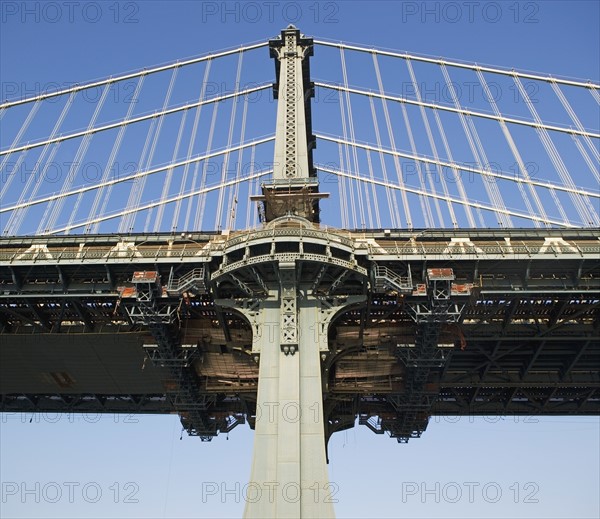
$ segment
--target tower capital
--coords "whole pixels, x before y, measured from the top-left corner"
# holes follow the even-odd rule
[[[313,55],[313,40],[302,35],[296,27],[290,24],[278,37],[269,41],[270,55],[275,60],[276,72],[276,81],[273,86],[274,98],[278,100],[273,177],[272,181],[262,185],[263,195],[250,198],[262,204],[262,218],[265,223],[282,216],[291,215],[303,217],[312,222],[319,223],[319,212],[318,199],[328,196],[318,192],[318,180],[313,164],[312,151],[317,144],[312,131],[311,105],[310,100],[314,95],[314,86],[310,81],[309,57]]]

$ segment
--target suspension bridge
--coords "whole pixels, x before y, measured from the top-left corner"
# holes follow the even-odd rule
[[[256,431],[251,481],[255,493],[246,506],[246,517],[331,517],[326,448],[330,435],[359,424],[404,443],[421,436],[431,415],[600,415],[600,305],[599,128],[600,85],[594,82],[308,38],[291,25],[274,39],[1,103],[0,314],[0,411],[178,413],[184,430],[207,441],[246,422]]]

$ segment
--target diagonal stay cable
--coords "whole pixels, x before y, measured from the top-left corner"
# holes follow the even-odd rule
[[[16,147],[0,151],[0,156],[12,153],[23,151],[42,146],[84,136],[92,133],[96,133],[120,127],[126,125],[132,124],[175,113],[199,106],[213,103],[250,94],[255,92],[272,88],[272,81],[258,86],[239,91],[234,92],[187,104],[165,110],[150,113],[130,119],[122,120],[101,126],[56,137],[42,141],[39,141]]]
[[[349,87],[347,88],[337,84],[320,81],[315,81],[314,85],[318,87],[323,88],[353,93],[403,103],[435,109],[498,121],[528,126],[535,128],[561,132],[576,135],[580,135],[595,138],[600,138],[600,134],[587,130],[582,131],[574,128],[547,124],[513,117],[498,116],[488,113],[461,108],[457,108],[441,104],[419,101],[401,96],[396,96],[372,91]]]
[[[11,206],[4,206],[0,207],[0,213],[12,211],[25,207],[52,201],[62,197],[66,197],[85,192],[98,189],[116,184],[133,180],[167,170],[171,168],[175,168],[198,162],[224,154],[231,151],[235,151],[243,148],[255,146],[274,140],[274,136],[271,136],[237,145],[229,149],[224,149],[213,152],[174,163],[168,163],[148,170],[109,180],[96,184],[88,185],[77,188],[65,193],[61,193],[47,196],[41,198],[15,204]]]
[[[600,198],[600,191],[592,191],[569,187],[570,186],[520,177],[513,174],[501,173],[490,170],[477,168],[466,164],[442,161],[437,162],[433,159],[424,156],[411,154],[376,146],[371,145],[367,143],[345,141],[342,139],[322,133],[315,133],[316,138],[340,144],[355,146],[367,150],[392,155],[396,154],[400,157],[432,164],[439,163],[441,166],[486,176],[498,178],[514,182],[519,182],[549,189],[553,189],[570,193],[574,193],[595,198]]]
[[[540,216],[525,213],[508,209],[501,209],[494,206],[474,201],[468,201],[453,197],[449,199],[454,203],[463,205],[467,204],[474,207],[494,212],[501,212],[507,215],[521,218],[533,221],[543,221]],[[365,182],[373,182],[382,185],[386,184],[381,180],[374,180],[367,177],[363,177],[317,164],[315,164],[315,168],[323,172],[333,174],[338,176],[351,178]],[[420,189],[388,183],[388,187],[399,190],[404,190],[411,193],[436,198],[444,198],[445,195],[437,194],[426,192]],[[553,219],[548,219],[543,222],[565,227],[574,228],[578,226],[571,223]]]
[[[172,203],[184,198],[189,198],[199,194],[204,194],[222,187],[220,183],[200,189],[198,189],[185,193],[176,195],[169,198],[147,203],[141,206],[129,208],[112,214],[98,216],[90,220],[86,220],[46,232],[45,235],[59,234],[70,230],[121,217],[134,213],[141,212],[160,205]],[[239,179],[234,179],[226,182],[227,185],[232,185],[238,182],[243,182],[271,174],[273,170],[269,169],[254,173],[253,175],[248,175]]]
[[[38,102],[33,105],[26,118],[24,122],[21,126],[19,130],[12,143],[11,148],[14,148],[18,144],[26,130],[27,130],[33,119],[39,110],[41,105],[42,104]],[[4,170],[4,167],[9,157],[7,154],[0,164],[0,170]],[[8,180],[8,184],[9,183],[15,175],[11,175]],[[15,167],[13,171],[18,171],[18,167]],[[4,189],[3,187],[2,193],[4,193]]]

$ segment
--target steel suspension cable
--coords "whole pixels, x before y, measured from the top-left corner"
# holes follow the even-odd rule
[[[116,164],[116,158],[120,150],[127,126],[121,126],[119,130],[111,151],[111,153],[104,170],[99,187],[101,188],[108,184],[106,192],[102,189],[98,189],[94,198],[94,201],[88,214],[88,219],[91,219],[92,215],[97,214],[98,206],[102,203],[100,213],[104,213],[111,196],[113,183],[107,184],[111,172],[115,173],[114,169]],[[127,111],[125,116],[125,120],[130,119],[133,113],[136,104],[139,98],[144,82],[145,76],[141,76],[138,80]],[[98,227],[96,223],[93,227],[89,227],[84,230],[86,233],[92,231],[97,233]]]
[[[160,205],[173,203],[182,198],[189,198],[200,194],[204,194],[220,188],[220,183],[216,185],[190,191],[186,193],[173,196],[163,200],[154,201],[146,203],[140,206],[129,208],[110,214],[106,214],[95,217],[91,220],[86,220],[72,224],[71,226],[66,226],[52,230],[43,234],[60,234],[74,229],[88,226],[110,220],[123,217],[133,213],[140,213],[149,209]],[[267,170],[254,173],[253,177],[247,176],[239,181],[245,181],[271,174],[273,170]],[[235,179],[227,182],[227,184],[233,184],[237,181]]]
[[[143,147],[138,162],[143,169],[147,163],[146,159],[147,159],[153,136],[155,132],[157,119],[153,119],[149,127]],[[131,224],[132,212],[127,212],[121,220],[119,225],[118,232],[119,234],[132,232],[133,228]],[[134,182],[130,189],[128,200],[125,207],[134,207],[133,202],[136,197],[136,187],[139,182]]]
[[[420,205],[426,227],[432,228],[435,227],[435,222],[431,208],[429,197],[419,196]],[[404,124],[406,129],[410,147],[413,154],[417,156],[417,151],[409,116],[405,105],[401,103],[401,108]],[[423,173],[423,169],[420,162],[416,161],[414,163],[422,190],[426,190],[425,178],[429,181],[430,188],[432,192],[435,192],[435,187],[433,177],[427,174],[427,172]],[[440,205],[437,197],[434,202],[439,221],[443,223],[443,218]]]
[[[346,91],[346,99],[348,123],[351,141],[355,142],[356,138],[352,110],[350,94]],[[361,184],[357,182],[357,197],[359,208],[361,227],[365,227],[365,211],[363,201],[363,195],[361,191]],[[340,59],[344,86],[348,87],[348,78],[345,58],[343,49],[340,49]],[[372,228],[373,224],[369,196],[366,184],[364,194],[367,207],[367,212],[369,223],[369,228]],[[356,147],[352,147],[352,152],[354,167],[354,171],[358,174],[360,170]]]
[[[437,110],[433,110],[434,117],[440,134],[446,155],[451,163],[455,162],[442,122]],[[450,167],[455,178],[460,197],[465,200],[468,199],[460,170],[455,167]],[[475,228],[476,226],[475,220],[472,213],[472,208],[468,205],[463,205],[470,228]]]
[[[145,161],[145,169],[148,169],[152,163],[165,118],[164,116],[155,118],[156,124],[154,133],[150,149]],[[135,183],[130,194],[130,199],[127,207],[138,206],[145,189],[147,177],[143,177],[140,181]],[[169,104],[178,74],[180,68],[174,68],[172,72],[171,77],[163,103],[162,110],[164,113]],[[123,220],[126,227],[133,229],[138,215],[133,213]],[[150,211],[147,215],[146,228],[149,222]]]
[[[500,128],[507,142],[520,171],[522,177],[529,180],[529,175],[520,153],[507,125],[504,121],[500,121]],[[477,75],[482,86],[486,98],[496,115],[501,116],[501,113],[488,85],[483,73],[478,70]],[[538,214],[545,220],[547,217],[545,210],[532,184],[528,182],[529,192],[537,207]],[[517,183],[519,190],[529,212],[533,213],[534,209],[522,183]],[[535,222],[535,226],[540,226],[540,222]]]
[[[386,99],[382,99],[382,106],[390,141],[390,145],[393,150],[396,150],[395,140],[388,110]],[[406,191],[401,191],[401,195],[405,213],[406,225],[408,229],[412,229],[413,226],[411,214]],[[384,90],[377,55],[373,54],[372,56],[378,87],[380,94],[384,94]],[[400,163],[397,158],[394,158],[394,163],[400,185],[404,185]],[[397,217],[399,225],[401,225],[400,213],[398,212]]]
[[[157,142],[159,138],[163,120],[161,117],[152,121],[153,127],[152,136],[149,147],[146,154],[139,158],[142,169],[148,169],[152,162]],[[140,180],[132,185],[128,202],[126,207],[131,207],[138,206],[140,202],[146,183],[147,177],[142,177]],[[140,216],[136,213],[129,213],[122,221],[124,228],[132,232],[135,227],[137,217]]]
[[[396,195],[391,193],[390,188],[386,186],[385,189],[387,201],[391,219],[391,226],[394,228],[400,228],[401,224],[396,215],[398,212]],[[380,132],[376,113],[373,98],[369,97],[372,119],[374,127],[377,145],[380,149],[382,148]],[[382,152],[378,153],[380,161],[381,169],[385,183],[388,184],[388,178],[385,157]]]
[[[391,101],[433,109],[437,109],[454,113],[460,113],[464,115],[493,120],[498,120],[498,116],[488,113],[461,108],[457,108],[437,103],[421,102],[406,97],[390,95],[383,92],[378,93],[368,90],[350,87],[346,88],[340,85],[315,80],[314,85],[318,87],[323,88],[342,91],[347,90],[352,93],[368,96],[372,96]],[[547,124],[542,122],[529,121],[529,120],[503,116],[502,118],[505,122],[537,128],[543,128],[550,131],[555,131],[569,134],[584,135],[595,138],[600,138],[600,134],[590,130],[580,131],[571,127]]]
[[[486,154],[480,140],[475,126],[471,118],[464,114],[454,87],[449,79],[448,71],[442,66],[442,70],[454,104],[455,108],[460,120],[472,154],[480,170],[490,170]],[[494,207],[498,207],[500,210],[504,208],[503,200],[495,183],[492,185],[488,182],[483,181],[483,185],[489,199]],[[508,227],[512,227],[512,222],[505,212],[499,212],[497,215],[499,224]],[[483,216],[480,214],[482,227],[486,226],[483,220]]]
[[[37,182],[38,185],[42,183],[41,180],[45,178],[47,170],[58,150],[58,145],[52,146],[44,146],[44,147],[33,169],[32,173],[28,179],[25,187],[21,192],[18,203],[22,203],[26,196],[28,196],[33,182]],[[14,211],[11,215],[4,232],[11,235],[13,231],[16,234],[27,211],[27,207],[22,210]],[[50,135],[53,136],[57,134],[73,103],[75,94],[70,94],[52,130]],[[36,179],[36,175],[39,168],[43,165],[45,160],[45,164],[42,169],[40,178]],[[51,147],[50,156],[46,160],[46,156]]]
[[[339,199],[342,228],[348,229],[349,223],[347,201],[348,197],[346,193],[346,183],[347,179],[344,177],[339,178],[339,186],[340,194]],[[338,143],[338,156],[341,169],[344,163],[343,150],[343,145],[340,143]],[[340,98],[340,104],[342,101]]]
[[[200,197],[199,195],[195,218],[194,230],[201,230],[206,203],[206,197]],[[217,117],[219,107],[221,103],[218,103],[213,106],[213,111],[206,148],[207,152],[211,149]],[[207,180],[209,163],[204,161],[200,182],[200,187],[203,188]],[[189,222],[192,208],[189,200],[185,221],[185,230],[189,230]]]
[[[427,115],[423,106],[419,107],[426,132],[427,137],[436,163],[435,167],[440,179],[444,193],[448,200],[449,193],[444,174],[439,164],[439,156],[434,138],[431,129]],[[410,60],[406,60],[406,64],[417,99],[421,102],[422,100],[418,83]],[[456,217],[452,204],[447,200],[447,207],[451,218],[452,224],[454,228],[458,227],[458,223]],[[441,228],[446,227],[442,213],[438,208]],[[431,187],[434,193],[435,191],[434,184],[432,183]]]
[[[78,171],[82,165],[86,154],[92,139],[94,135],[86,135],[81,141],[66,178],[62,185],[60,193],[63,195],[70,190],[76,178]],[[45,228],[53,228],[62,210],[67,197],[62,196],[53,204],[48,204],[38,227],[38,234]],[[110,89],[106,86],[102,92],[100,99],[88,124],[88,128],[93,127],[103,107]],[[79,194],[71,211],[70,222],[74,219],[75,215],[79,209],[81,202],[82,194]],[[35,198],[37,193],[33,193],[31,198]],[[48,218],[50,209],[52,212]]]
[[[32,181],[35,177],[40,166],[42,169],[38,179],[33,185],[33,192],[37,191],[38,187],[46,177],[50,166],[55,165],[54,159],[59,149],[59,145],[55,144],[43,149],[25,186],[18,200],[17,205],[21,205],[23,209],[13,212],[9,218],[5,232],[17,234],[20,227],[28,212],[29,206],[23,203],[25,198],[31,198],[30,190],[32,186]],[[47,156],[48,149],[50,151],[49,155]]]
[[[202,105],[196,106],[194,120],[186,157],[188,158],[192,156],[197,137],[199,124],[202,111]],[[205,66],[202,84],[199,95],[199,100],[204,100],[206,95],[206,88],[208,84],[212,62],[210,59]],[[182,201],[180,200],[175,203],[171,227],[172,231],[176,231],[179,220]],[[189,173],[190,163],[186,163],[183,173],[180,180],[180,193],[184,193],[186,186]],[[187,209],[184,230],[189,230],[187,225],[191,211],[191,207],[193,203],[193,199],[186,199]],[[198,161],[194,165],[194,169],[192,183],[192,187],[196,185],[197,176],[200,165]]]
[[[555,82],[551,82],[551,86],[553,90],[559,99],[562,105],[569,115],[572,121],[578,129],[582,132],[585,130],[580,120],[568,101],[561,89],[559,85]],[[595,156],[596,160],[600,162],[600,153],[593,144],[589,136],[583,135],[584,139],[590,148],[590,149]]]
[[[444,80],[448,89],[455,108],[460,109],[461,105],[456,90],[445,65],[441,64],[440,68],[444,77]],[[459,118],[470,148],[471,152],[476,160],[478,156],[474,142],[469,130],[469,127],[467,123],[466,118],[463,114],[459,112]],[[481,226],[485,228],[485,223],[483,215],[480,209],[476,208],[477,214]],[[480,161],[477,165],[481,166]],[[483,167],[479,169],[483,171]]]
[[[22,165],[27,155],[28,151],[23,151],[25,152],[20,153],[18,158],[12,169],[11,173],[7,171],[6,180],[3,185],[0,194],[0,201],[4,199],[5,195],[9,188],[14,178],[18,176]],[[5,170],[0,169],[0,173]]]
[[[373,202],[374,210],[376,222],[376,227],[381,229],[381,222],[380,213],[377,194],[376,189],[376,185],[371,183]],[[367,162],[369,173],[370,178],[373,179],[375,178],[374,173],[371,157],[371,152],[367,149],[366,154]]]
[[[154,135],[149,155],[146,162],[146,169],[152,164],[156,148],[161,132],[164,121],[164,117],[159,117],[156,131]],[[169,104],[177,77],[180,69],[175,67],[172,72],[171,77],[165,98],[163,104],[163,112]],[[137,198],[134,203],[138,205],[145,187],[147,177],[144,177],[139,184],[136,194]],[[144,228],[144,232],[147,232],[149,228],[151,218],[153,213],[153,209],[150,209],[147,214]],[[184,122],[188,111],[184,109],[180,125],[180,129],[175,147],[178,151],[180,136],[181,138],[181,122]],[[138,215],[133,215],[133,225],[135,225],[135,220]],[[176,157],[171,159],[173,163]],[[166,185],[166,181],[163,187]],[[159,206],[160,208],[165,206]]]
[[[0,109],[5,109],[10,107],[63,95],[75,93],[84,90],[127,80],[141,77],[169,70],[175,68],[179,68],[209,60],[212,60],[241,52],[245,52],[263,47],[268,45],[268,41],[250,44],[244,46],[226,50],[203,56],[175,62],[150,68],[146,68],[142,70],[117,76],[94,81],[80,85],[78,84],[65,89],[53,92],[48,92],[20,100],[10,101],[0,104]]]
[[[458,198],[451,197],[453,202],[459,204],[468,204],[475,207],[496,213],[500,211],[504,211],[508,215],[530,220],[534,220],[541,221],[541,217],[513,210],[505,209],[500,210],[490,205],[479,202],[471,201],[465,201]],[[380,180],[372,180],[368,178],[354,175],[353,174],[323,166],[317,164],[315,167],[321,171],[341,176],[346,176],[364,182],[374,182],[381,185],[384,182]],[[428,192],[424,192],[419,189],[406,186],[401,186],[389,183],[389,188],[400,190],[405,190],[410,193],[419,194],[423,193],[425,196],[442,198],[444,195],[435,194]],[[573,228],[577,226],[569,222],[551,219],[550,218],[549,223],[565,227]]]
[[[583,125],[562,91],[559,85],[552,81],[551,85],[553,90],[567,113],[578,130],[583,130]],[[583,138],[589,149],[594,156],[597,165],[600,161],[600,153],[591,140],[589,136],[584,135]],[[592,163],[588,155],[583,147],[577,146],[584,159],[588,165]],[[600,183],[600,175],[596,167],[591,167],[591,171],[598,183]],[[578,141],[573,134],[573,140],[577,143]]]
[[[580,152],[590,171],[594,177],[597,183],[600,184],[600,174],[598,168],[599,161],[593,162],[580,140],[577,136],[572,136],[573,141]]]
[[[575,187],[573,180],[550,136],[546,130],[542,128],[538,128],[537,132],[554,166],[565,185],[571,187]],[[571,192],[569,195],[582,221],[589,225],[596,225],[600,224],[597,214],[587,198]],[[524,100],[533,118],[537,121],[540,117],[528,94],[519,78],[515,76],[513,80]]]
[[[39,141],[0,151],[0,156],[11,153],[18,152],[54,143],[81,137],[91,133],[97,133],[118,128],[124,125],[134,124],[158,118],[164,116],[187,110],[201,105],[205,105],[235,98],[270,88],[272,88],[272,82],[266,84],[257,86],[234,92],[213,97],[209,99],[192,103],[182,105],[157,112],[149,113],[127,120],[122,120],[87,130],[74,132],[64,135],[41,141]]]
[[[489,184],[484,182],[485,187],[493,206],[503,210],[498,212],[499,224],[505,227],[513,227],[512,221],[509,214],[505,211],[506,207],[502,196],[499,190],[497,183],[491,183]],[[467,122],[470,128],[473,139],[478,150],[480,160],[491,170],[491,165],[484,147],[472,117],[467,117]]]
[[[134,181],[143,177],[166,171],[171,168],[176,168],[205,161],[211,158],[222,155],[228,151],[225,149],[194,157],[174,163],[169,163],[146,170],[137,172],[130,175],[109,180],[96,184],[88,185],[76,188],[68,192],[63,196],[70,196],[95,190],[101,190],[106,187],[110,187],[120,183]],[[0,206],[0,213],[12,211],[23,207],[27,207],[56,200],[64,195],[57,194],[53,194],[24,202],[10,206]],[[271,136],[232,147],[230,151],[235,151],[241,148],[245,148],[260,145],[274,140],[274,136]]]
[[[439,156],[427,114],[424,107],[420,106],[419,108],[427,136],[432,153],[436,163],[435,167],[439,176],[443,191],[447,198],[450,195],[444,174],[439,164]],[[406,60],[406,66],[408,70],[413,87],[418,100],[422,102],[421,91],[410,60]],[[458,223],[454,209],[451,203],[448,201],[446,202],[450,215],[450,219],[454,228],[458,227]],[[440,222],[441,227],[446,227],[443,216]]]
[[[354,196],[353,182],[349,179],[346,188],[346,201],[349,202],[349,210],[348,217],[352,216],[353,228],[358,228],[357,223]],[[345,114],[345,104],[344,97],[340,95],[340,110],[343,136],[345,141],[348,142],[347,122],[347,118]],[[350,161],[350,156],[349,152],[350,146],[346,144],[343,148],[345,157],[345,163],[347,166],[347,170],[351,170]],[[342,160],[339,164],[343,164]]]
[[[183,131],[185,127],[188,113],[186,110],[182,116],[175,145],[173,151],[171,162],[175,163],[178,155],[182,139]],[[163,199],[167,197],[171,186],[174,168],[170,167],[167,171],[165,180],[161,194],[161,198]],[[154,232],[159,232],[163,220],[165,205],[160,205],[157,210],[157,213],[154,224]],[[146,229],[149,229],[150,218],[152,214],[152,208],[148,213],[146,225]]]
[[[594,191],[578,188],[570,188],[570,187],[545,181],[526,179],[515,176],[506,172],[496,172],[484,169],[479,169],[468,164],[454,163],[440,160],[440,165],[444,167],[472,173],[491,178],[496,178],[509,181],[516,183],[523,183],[563,192],[568,193],[574,192],[581,195],[596,198],[600,198],[600,190]],[[394,151],[388,148],[379,147],[358,141],[359,142],[352,143],[331,135],[316,132],[315,136],[319,139],[343,145],[349,145],[379,153],[390,155],[396,154],[400,157],[416,161],[430,164],[434,164],[436,160],[424,156],[414,155],[399,151]]]
[[[474,70],[480,69],[484,72],[488,72],[496,74],[511,76],[515,76],[523,78],[549,82],[553,81],[562,84],[587,88],[594,91],[600,89],[600,85],[594,84],[589,81],[554,77],[549,75],[545,76],[538,74],[505,69],[494,67],[479,65],[475,63],[467,63],[406,53],[404,52],[381,50],[370,47],[366,47],[323,40],[314,40],[314,44],[333,47],[385,56],[424,62],[434,64]]]
[[[41,102],[36,102],[32,107],[27,116],[24,122],[21,126],[10,147],[13,148],[17,146],[26,130],[28,129],[31,122],[39,110],[41,105]],[[16,174],[19,168],[14,168],[15,174],[8,177],[7,181],[1,192],[0,197],[1,199],[3,197],[5,192],[8,188],[12,179]],[[11,154],[6,154],[4,158],[0,164],[0,171],[4,171],[4,168]]]
[[[219,191],[219,193],[215,223],[215,230],[220,230],[223,228],[224,218],[226,222],[226,215],[224,215],[224,206],[223,208],[226,187],[222,187]],[[233,141],[233,135],[236,121],[237,103],[239,98],[232,102],[232,106],[230,114],[230,121],[229,125],[227,147],[230,148]],[[224,185],[227,177],[230,154],[226,154],[224,158],[221,180],[221,184]],[[235,86],[237,88],[240,83],[240,79],[242,67],[242,61],[243,53],[240,53],[238,57]]]
[[[557,164],[555,155],[551,145],[546,138],[542,135],[540,130],[538,128],[537,134],[545,150],[554,166],[554,168],[558,171],[560,177],[560,170],[559,172],[560,165]],[[549,190],[550,194],[562,218],[568,221],[569,219],[560,199],[558,198],[557,193],[553,190]],[[527,100],[529,100],[527,93],[524,99],[527,105]],[[518,88],[519,92],[522,94],[521,90],[522,89]],[[517,87],[520,85],[516,85]]]
[[[246,229],[254,228],[256,225],[256,221],[257,211],[251,211],[253,204],[251,201],[251,196],[258,194],[258,178],[248,182],[248,193],[246,209],[246,220],[245,225]],[[256,146],[252,146],[251,150],[250,169],[250,175],[252,175],[254,171]],[[251,221],[251,212],[255,216]]]
[[[229,230],[234,229],[237,213],[237,207],[240,183],[238,181],[230,190],[228,205],[230,209],[230,217],[226,227]],[[240,134],[240,141],[244,143],[246,126],[248,104],[248,99],[243,97],[244,104]],[[241,172],[244,148],[240,148],[238,151],[238,157],[236,167],[236,180],[241,177]]]

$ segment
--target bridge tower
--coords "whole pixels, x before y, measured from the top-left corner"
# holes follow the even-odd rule
[[[315,141],[311,131],[310,99],[314,94],[309,78],[309,58],[313,51],[312,40],[301,35],[298,29],[291,25],[278,38],[270,41],[271,56],[275,58],[277,79],[273,90],[278,103],[273,180],[262,185],[262,196],[252,197],[258,202],[262,221],[272,233],[239,243],[232,240],[225,250],[221,268],[211,276],[217,293],[227,292],[227,296],[214,300],[218,306],[237,310],[251,323],[253,331],[252,355],[259,364],[259,373],[253,462],[245,512],[246,518],[281,517],[303,517],[326,518],[334,516],[328,481],[323,403],[323,372],[328,356],[328,326],[334,317],[349,306],[364,301],[367,271],[359,267],[348,250],[348,260],[333,257],[328,242],[317,229],[319,218],[318,200],[328,195],[318,192],[318,183],[312,162],[312,151]],[[357,281],[351,291],[336,292],[342,281],[353,278]],[[320,281],[327,275],[339,280],[322,291]],[[242,294],[225,290],[228,282],[233,281]]]

